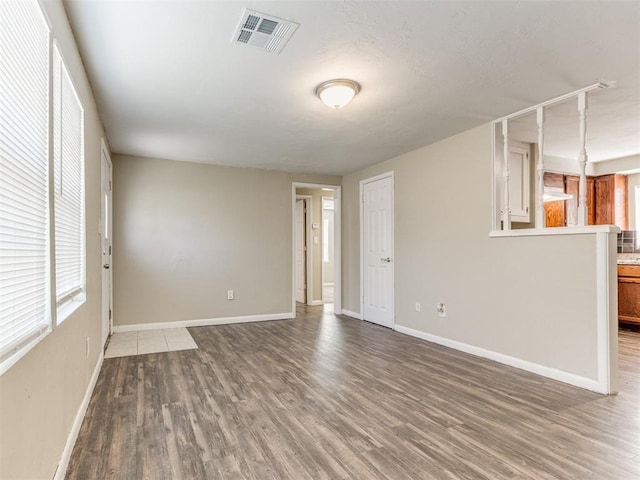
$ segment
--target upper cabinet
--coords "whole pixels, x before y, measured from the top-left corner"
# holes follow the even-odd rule
[[[623,230],[628,230],[627,176],[618,174],[612,174],[586,178],[587,196],[587,225],[616,225]],[[563,201],[556,201],[545,203],[545,227],[574,226],[578,224],[579,184],[580,177],[573,175],[567,175],[547,172],[543,175],[545,188],[552,188],[558,190],[562,190],[573,197]]]
[[[574,226],[578,225],[579,184],[580,177],[575,175],[567,175],[564,177],[565,189],[565,193],[572,195],[572,197],[566,201],[566,226]],[[587,177],[586,181],[587,189],[587,224],[591,225],[595,224],[594,183],[595,185],[594,177]]]
[[[616,174],[596,176],[594,180],[595,184],[595,224],[600,225],[607,224],[616,225],[623,230],[628,230],[627,193],[627,176]]]

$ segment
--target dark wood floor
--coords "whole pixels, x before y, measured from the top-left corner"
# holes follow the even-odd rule
[[[606,397],[413,338],[364,322],[322,313],[322,307],[300,307],[298,319],[189,329],[200,349],[106,359],[70,462],[67,479],[261,479],[581,479],[640,479],[640,332],[621,332],[619,396]]]

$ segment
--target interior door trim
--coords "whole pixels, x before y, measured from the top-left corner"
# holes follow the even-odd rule
[[[364,321],[364,277],[365,262],[364,255],[364,217],[363,213],[364,201],[363,195],[364,191],[364,185],[370,183],[387,178],[391,178],[391,202],[392,222],[391,234],[393,250],[391,256],[395,261],[395,189],[394,170],[359,181],[359,195],[358,199],[359,205],[359,215],[360,229],[359,233],[360,239],[359,243],[360,257],[360,316]],[[394,277],[391,285],[392,311],[392,321],[391,328],[395,330],[395,264],[393,269]]]

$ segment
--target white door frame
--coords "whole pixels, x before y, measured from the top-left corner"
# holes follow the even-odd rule
[[[104,138],[101,138],[101,149],[100,162],[101,174],[100,193],[101,199],[100,228],[100,239],[101,243],[100,248],[101,252],[100,257],[101,283],[101,340],[103,349],[109,335],[113,332],[113,272],[112,267],[113,251],[110,252],[110,268],[105,269],[103,263],[104,259],[102,253],[105,225],[103,225],[103,215],[104,189],[105,181],[109,182],[111,192],[112,192],[113,170],[113,165],[109,151]],[[111,241],[113,238],[113,203],[112,194],[109,195],[108,216],[111,220],[109,227]],[[103,283],[105,279],[110,283],[107,312],[112,312],[105,317],[104,298],[104,287]],[[105,180],[105,172],[103,166],[103,158],[109,166],[109,178]]]
[[[325,199],[329,199],[333,200],[333,197],[325,196],[321,196],[321,203],[320,207],[321,217],[320,219],[323,230],[320,245],[321,251],[324,251],[324,207]],[[321,263],[320,261],[321,269],[321,281],[322,285],[321,300],[322,304],[325,304],[324,297],[325,273],[324,270],[323,254],[321,254]],[[333,222],[335,231],[335,200],[334,203],[334,218]],[[334,251],[335,249],[335,237],[334,240]]]
[[[376,176],[361,180],[359,183],[359,202],[360,236],[360,316],[364,321],[364,283],[365,275],[364,271],[365,267],[364,254],[364,205],[363,190],[365,184],[373,182],[387,178],[391,178],[391,233],[393,249],[391,256],[395,263],[395,213],[394,172],[390,171]],[[395,330],[395,265],[393,268],[393,279],[391,287],[392,317],[392,324],[391,328]]]
[[[328,188],[333,190],[334,194],[334,297],[334,310],[336,314],[341,313],[341,244],[341,186],[325,184],[320,184],[297,182],[292,182],[292,198],[291,207],[292,229],[291,227],[292,242],[291,246],[292,260],[291,270],[292,274],[291,280],[292,318],[296,317],[295,286],[295,232],[293,227],[295,224],[295,214],[296,188],[304,188],[317,189]]]
[[[305,260],[305,300],[306,305],[312,305],[313,287],[313,252],[312,231],[312,224],[311,219],[313,204],[313,200],[311,195],[302,195],[296,194],[296,200],[303,200],[303,204],[304,212],[303,216],[304,220],[305,238],[304,246],[307,248],[304,252]]]

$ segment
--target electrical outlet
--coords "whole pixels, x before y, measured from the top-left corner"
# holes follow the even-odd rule
[[[421,304],[420,302],[416,302],[415,305],[415,310],[416,312],[420,312],[421,310]]]
[[[234,298],[234,291],[232,290],[228,290],[227,293],[227,300],[233,300]]]
[[[446,317],[446,308],[444,303],[439,303],[436,308],[439,317]]]
[[[87,359],[89,357],[90,349],[90,337],[87,337],[86,340],[86,355]]]

